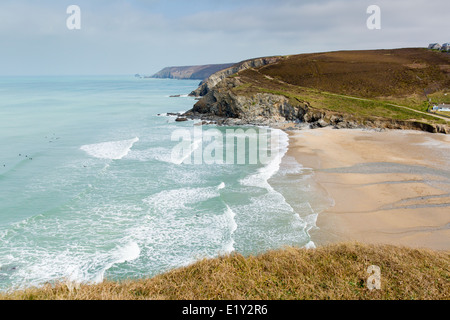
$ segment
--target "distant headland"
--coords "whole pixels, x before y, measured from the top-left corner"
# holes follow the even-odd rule
[[[212,64],[208,65],[186,66],[181,66],[167,67],[163,69],[151,76],[145,77],[143,78],[151,78],[170,79],[193,80],[204,80],[208,78],[213,74],[224,69],[226,69],[234,65],[236,63],[230,63],[226,64]]]

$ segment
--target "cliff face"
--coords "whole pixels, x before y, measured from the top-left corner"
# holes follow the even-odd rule
[[[207,79],[203,81],[197,89],[193,91],[190,95],[197,97],[204,96],[213,88],[224,79],[232,75],[244,70],[251,68],[259,68],[279,61],[283,57],[266,57],[264,58],[260,58],[243,61],[228,68],[217,72],[213,74]]]
[[[309,104],[293,103],[284,96],[266,93],[259,93],[249,96],[236,94],[230,89],[238,87],[241,84],[239,79],[231,78],[227,78],[218,83],[214,88],[209,90],[204,97],[197,102],[192,110],[186,113],[185,116],[219,121],[220,123],[232,125],[247,124],[263,124],[268,125],[288,121],[296,121],[303,119],[308,110]]]
[[[178,79],[202,80],[206,79],[213,74],[219,71],[230,67],[234,65],[233,63],[229,64],[219,64],[209,65],[191,66],[169,67],[163,69],[157,73],[150,77],[152,78]]]
[[[184,117],[204,119],[226,125],[254,124],[259,125],[276,125],[289,122],[294,126],[349,128],[367,128],[419,130],[436,133],[450,133],[450,125],[442,119],[436,118],[420,110],[429,102],[423,97],[423,86],[428,84],[425,79],[434,79],[433,85],[439,84],[439,88],[435,90],[441,92],[447,88],[449,75],[441,64],[449,59],[418,49],[382,51],[342,52],[322,54],[313,54],[285,57],[262,58],[244,61],[212,75],[199,86],[191,95],[202,97]],[[396,101],[417,101],[415,106],[405,104],[409,108],[398,107]],[[409,62],[416,61],[424,61],[419,68]],[[379,96],[388,92],[391,96]],[[410,96],[412,100],[400,100]],[[422,91],[422,96],[416,93]],[[423,80],[416,83],[419,78]]]
[[[362,120],[349,114],[311,108],[310,103],[289,99],[285,96],[267,93],[258,93],[251,95],[237,94],[232,90],[243,85],[239,78],[226,78],[219,83],[194,105],[193,109],[183,115],[187,117],[214,121],[223,125],[277,125],[288,122],[308,125],[312,128],[316,128],[332,126],[337,129],[358,128],[391,129],[418,130],[434,133],[443,133],[450,134],[450,129],[447,125],[435,124],[429,124],[418,121],[409,121],[375,118]]]

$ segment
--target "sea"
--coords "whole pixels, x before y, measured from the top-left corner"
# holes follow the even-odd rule
[[[55,282],[94,283],[152,277],[172,269],[189,265],[200,259],[235,253],[253,255],[288,246],[314,248],[309,231],[316,227],[317,216],[325,204],[311,185],[312,171],[287,155],[289,141],[286,132],[267,128],[237,128],[206,125],[200,129],[225,134],[229,130],[242,134],[242,130],[253,129],[260,135],[277,136],[278,143],[268,144],[265,150],[271,155],[270,161],[251,163],[249,153],[244,163],[222,163],[190,160],[197,151],[208,147],[201,138],[185,141],[182,158],[174,158],[174,152],[181,143],[177,132],[192,133],[200,128],[195,121],[176,122],[176,117],[166,114],[188,111],[196,101],[187,95],[199,85],[198,80],[144,79],[128,76],[48,77],[0,77],[0,291],[16,290]]]

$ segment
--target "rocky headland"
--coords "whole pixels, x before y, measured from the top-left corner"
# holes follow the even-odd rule
[[[213,74],[205,80],[201,82],[199,87],[190,94],[190,96],[200,97],[205,95],[218,84],[223,80],[230,76],[235,74],[241,71],[251,68],[259,68],[276,62],[282,59],[284,57],[278,56],[274,57],[268,57],[252,59],[243,61],[227,68],[219,71]]]
[[[353,52],[349,55],[337,53],[262,58],[247,60],[212,75],[199,86],[190,96],[201,97],[191,110],[184,114],[184,118],[199,119],[225,125],[267,125],[278,126],[290,123],[291,127],[308,126],[312,129],[331,126],[335,128],[365,128],[418,130],[436,133],[450,133],[449,123],[424,111],[425,98],[419,96],[424,87],[431,87],[433,81],[435,93],[448,89],[450,83],[448,69],[435,67],[432,63],[445,64],[449,58],[433,57],[434,53],[416,49],[406,50],[386,50]],[[333,70],[326,70],[338,64],[348,64],[346,75],[342,75],[342,67],[335,70],[337,80],[333,76]],[[369,66],[376,72],[372,77],[361,77],[361,69],[366,69],[364,73],[368,73]],[[420,68],[409,64],[409,60],[417,61],[419,57],[428,64],[422,63]],[[429,78],[428,82],[414,83],[418,72],[423,78]],[[368,57],[368,62],[354,61],[358,55]],[[310,66],[296,74],[295,70],[305,63]],[[334,87],[330,82],[335,81],[338,87],[334,92],[329,89]],[[380,96],[384,84],[386,88],[385,97]],[[408,101],[413,101],[414,105],[403,106]],[[378,77],[382,83],[372,81]],[[394,84],[401,90],[393,89]],[[378,60],[376,65],[370,60]],[[349,90],[338,90],[343,87]],[[393,73],[394,68],[400,69]],[[398,107],[395,103],[403,105]]]

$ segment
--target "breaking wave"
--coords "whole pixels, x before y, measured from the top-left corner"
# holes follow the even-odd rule
[[[96,158],[103,159],[119,160],[126,156],[130,151],[133,146],[139,139],[137,136],[136,138],[128,140],[116,141],[106,142],[95,144],[87,145],[83,145],[80,149],[84,151],[91,156]]]

